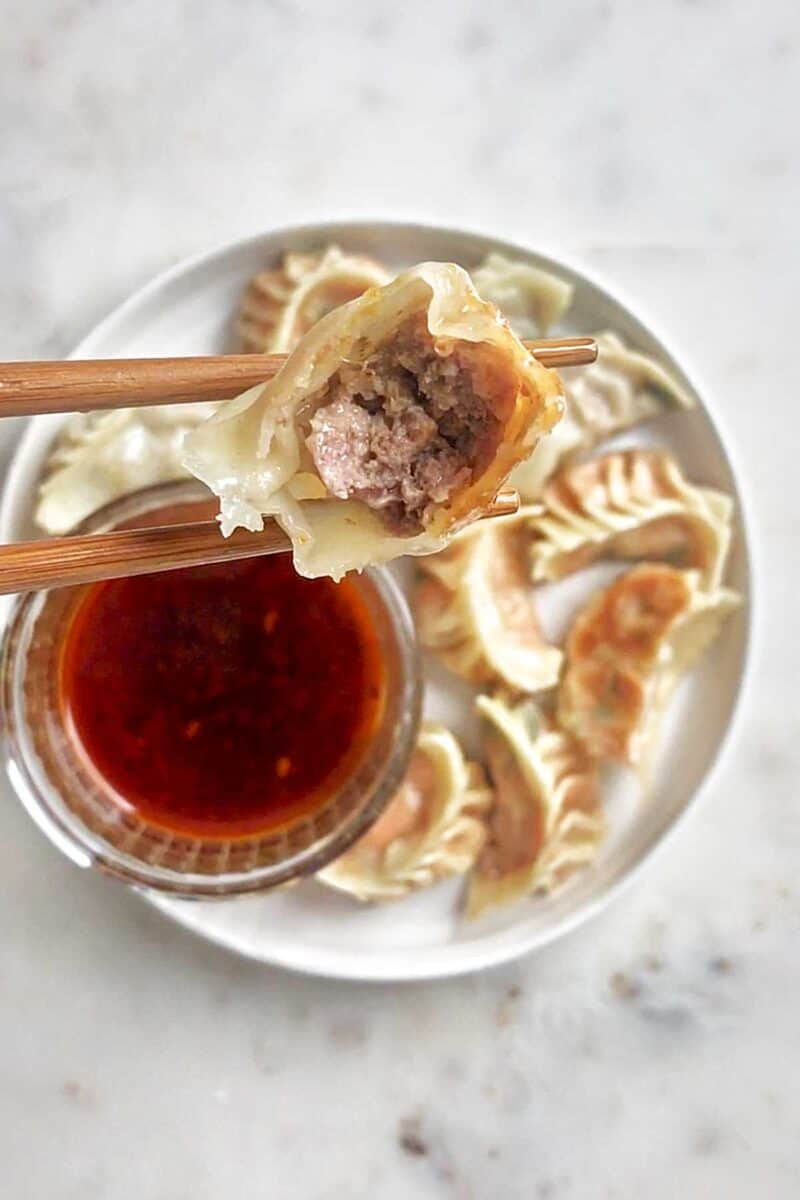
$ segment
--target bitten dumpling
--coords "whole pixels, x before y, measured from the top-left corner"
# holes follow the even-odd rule
[[[216,407],[206,402],[77,414],[69,421],[46,465],[35,516],[36,525],[52,535],[68,533],[102,506],[141,488],[188,477],[189,473],[181,461],[185,433],[207,420]]]
[[[422,560],[412,596],[412,606],[420,639],[451,671],[476,684],[502,684],[515,691],[533,693],[553,686],[557,681],[563,657],[561,650],[547,642],[539,623],[528,566],[529,514],[523,510],[516,514],[477,524],[457,535],[444,551]]]
[[[363,294],[369,287],[385,285],[392,277],[392,273],[379,263],[365,256],[345,253],[338,246],[332,245],[317,253],[286,252],[280,267],[257,274],[249,283],[241,302],[238,329],[244,351],[267,353],[288,353],[314,324],[333,309]]]
[[[556,275],[523,261],[511,259],[497,252],[489,254],[471,274],[476,289],[483,298],[495,304],[521,338],[534,338],[544,334],[564,316],[570,305],[574,291],[573,286]]]
[[[618,335],[605,331],[596,336],[598,358],[592,365],[564,369],[563,378],[566,394],[566,413],[551,436],[541,442],[528,460],[514,470],[511,480],[525,502],[539,498],[543,486],[560,464],[580,452],[590,449],[603,439],[651,418],[668,409],[690,409],[694,401],[681,385],[657,362],[651,357],[629,349]]]
[[[471,867],[486,835],[481,816],[489,806],[490,794],[480,765],[467,761],[455,737],[443,727],[431,724],[423,727],[404,782],[377,822],[352,848],[316,876],[326,884],[364,901],[394,899],[450,876],[464,873]]]
[[[470,878],[466,915],[473,917],[496,905],[506,904],[537,892],[550,892],[578,867],[592,861],[605,830],[598,777],[592,762],[572,737],[544,716],[530,699],[513,706],[502,699],[479,696],[476,703],[483,720],[484,745],[495,796],[487,819],[488,835]]]
[[[738,594],[726,588],[703,589],[701,573],[660,565],[640,565],[615,580],[610,586],[593,596],[573,623],[566,644],[567,665],[559,691],[558,712],[560,723],[577,737],[591,756],[641,767],[646,764],[663,712],[680,678],[692,667],[716,636],[724,620],[741,603]]]
[[[453,264],[426,263],[407,271],[384,288],[375,288],[324,317],[301,341],[277,376],[228,403],[186,439],[184,462],[220,498],[223,533],[240,526],[259,531],[265,515],[273,515],[293,541],[296,569],[305,576],[335,576],[404,554],[426,554],[442,548],[451,533],[483,512],[513,468],[557,421],[563,405],[559,376],[538,364],[491,305],[479,299],[465,271]]]
[[[700,569],[705,587],[712,588],[719,586],[731,539],[732,500],[717,490],[693,486],[686,480],[673,456],[663,452],[633,449],[605,455],[583,463],[565,466],[545,485],[542,495],[544,512],[534,511],[529,523],[533,538],[530,551],[534,581],[558,580],[600,558],[660,560],[674,566]]]

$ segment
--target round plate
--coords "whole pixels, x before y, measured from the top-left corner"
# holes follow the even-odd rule
[[[453,975],[506,961],[553,940],[598,911],[618,892],[677,822],[708,780],[732,721],[744,675],[750,622],[750,566],[740,498],[729,456],[707,403],[660,340],[621,302],[572,266],[487,236],[411,224],[347,222],[281,230],[234,243],[188,261],[159,276],[112,313],[75,349],[74,357],[117,357],[219,353],[232,345],[232,321],[245,281],[288,249],[309,251],[334,241],[347,250],[366,252],[397,268],[427,259],[456,261],[470,269],[493,249],[556,272],[574,285],[575,295],[563,332],[587,333],[609,328],[668,366],[698,401],[696,410],[669,414],[623,439],[629,444],[666,446],[675,452],[692,481],[720,487],[737,499],[734,544],[726,580],[743,594],[745,603],[673,701],[652,783],[645,797],[623,772],[609,781],[608,809],[610,832],[595,863],[553,896],[521,902],[472,923],[459,914],[460,881],[449,881],[398,902],[376,907],[362,906],[311,881],[282,892],[228,901],[192,902],[147,895],[146,899],[184,927],[252,958],[310,973],[363,980],[396,980]],[[52,439],[64,418],[53,416],[31,420],[9,471],[0,512],[0,536],[3,542],[33,536],[31,501]],[[472,744],[471,690],[429,663],[426,714],[450,725]],[[575,604],[598,580],[597,567],[546,600],[545,619],[559,633]]]

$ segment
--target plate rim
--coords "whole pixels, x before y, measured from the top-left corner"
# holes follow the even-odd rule
[[[474,944],[456,943],[449,946],[397,947],[388,952],[351,951],[345,948],[317,946],[275,947],[263,954],[242,943],[228,931],[201,928],[191,918],[191,905],[181,912],[170,898],[131,889],[162,915],[198,937],[252,960],[305,975],[365,983],[408,982],[459,976],[504,964],[552,943],[591,920],[625,892],[698,809],[701,798],[706,795],[726,761],[750,691],[756,642],[760,640],[760,610],[756,582],[760,575],[758,540],[753,537],[753,506],[748,485],[712,389],[683,352],[676,353],[670,337],[665,338],[638,301],[633,303],[606,271],[600,276],[561,251],[535,247],[522,241],[505,239],[488,229],[382,217],[353,216],[327,221],[310,221],[272,227],[224,241],[172,264],[135,289],[88,330],[69,354],[70,358],[91,357],[94,349],[130,313],[153,298],[175,280],[252,246],[255,251],[266,239],[310,237],[334,240],[340,234],[365,226],[392,232],[486,239],[513,251],[534,255],[554,269],[572,273],[617,303],[654,339],[678,367],[698,396],[715,432],[730,470],[739,511],[747,587],[741,668],[729,719],[702,779],[672,821],[624,874],[572,912],[560,917],[548,928],[527,930],[521,925],[515,940],[510,940],[508,927]],[[35,437],[35,420],[28,419],[13,451],[0,496],[0,538],[8,541],[12,504]]]

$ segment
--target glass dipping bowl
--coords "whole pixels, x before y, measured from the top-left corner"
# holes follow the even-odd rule
[[[422,701],[421,669],[413,624],[403,594],[387,570],[373,569],[353,577],[379,640],[387,676],[386,701],[376,733],[350,778],[313,813],[266,832],[235,838],[181,835],[152,823],[120,805],[112,788],[95,767],[64,720],[59,694],[59,660],[66,632],[87,588],[82,586],[19,595],[10,613],[2,648],[2,711],[8,776],[25,808],[51,841],[77,865],[94,868],[137,887],[189,898],[214,898],[265,890],[314,873],[345,851],[377,819],[403,779],[416,741]],[[106,506],[87,520],[76,533],[103,532],[122,525],[152,524],[155,510],[210,500],[208,491],[194,481],[151,486]],[[188,513],[179,519],[198,519]]]

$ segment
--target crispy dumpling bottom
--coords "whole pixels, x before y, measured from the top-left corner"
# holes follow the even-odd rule
[[[593,596],[574,622],[566,643],[567,662],[558,697],[558,716],[563,726],[571,731],[594,758],[621,762],[636,767],[648,767],[657,729],[676,684],[713,641],[727,616],[740,604],[740,597],[728,588],[704,589],[699,571],[684,571],[665,565],[639,565],[616,579],[610,586]]]

